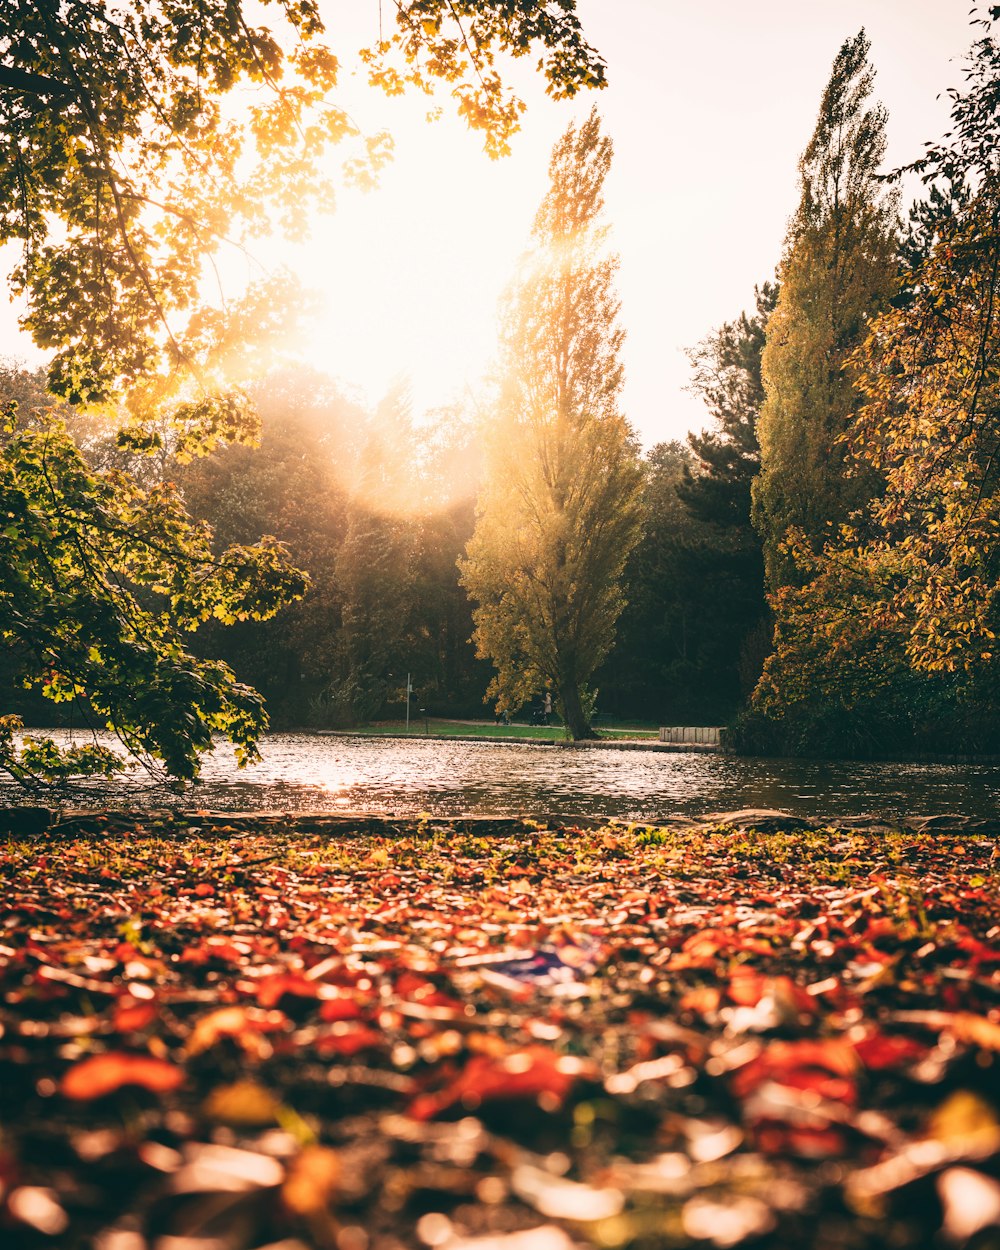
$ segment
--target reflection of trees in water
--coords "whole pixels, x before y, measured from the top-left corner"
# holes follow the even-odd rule
[[[180,796],[119,783],[94,802],[80,801],[79,806],[114,805],[240,811],[358,811],[412,815],[426,810],[443,817],[463,814],[601,816],[652,821],[675,814],[694,816],[749,807],[785,810],[804,815],[927,814],[958,812],[972,816],[994,815],[1000,802],[1000,767],[743,759],[725,756],[496,745],[367,739],[282,733],[264,739],[262,765],[239,773],[227,748],[206,761],[203,783]],[[0,801],[23,802],[23,794],[0,779]]]

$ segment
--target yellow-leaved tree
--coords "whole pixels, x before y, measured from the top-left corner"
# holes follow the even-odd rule
[[[929,746],[966,752],[994,750],[1000,723],[1000,671],[996,641],[1000,626],[1000,159],[1000,49],[993,37],[993,19],[983,19],[984,35],[974,47],[964,91],[954,93],[950,138],[912,167],[930,186],[928,198],[911,212],[913,227],[902,251],[909,269],[890,306],[873,319],[850,361],[859,405],[845,441],[854,459],[880,478],[883,487],[861,515],[842,527],[816,552],[801,534],[793,537],[806,581],[783,587],[775,598],[776,646],[756,695],[757,706],[774,720],[815,726],[821,711],[837,710],[851,722],[856,746],[865,735],[873,751]]]
[[[885,109],[870,103],[874,74],[868,60],[869,44],[863,30],[840,48],[822,99],[815,131],[800,161],[800,203],[789,230],[779,274],[781,289],[777,304],[768,321],[762,367],[765,398],[757,424],[762,468],[753,485],[753,520],[763,542],[767,583],[772,592],[802,576],[783,545],[793,526],[806,536],[816,550],[852,512],[865,504],[873,489],[871,474],[853,471],[840,438],[859,404],[848,356],[864,337],[867,319],[884,305],[895,284],[895,197],[878,180],[885,147]]]
[[[502,329],[503,376],[500,398],[488,430],[486,482],[479,501],[476,528],[461,565],[462,580],[474,601],[475,638],[479,654],[492,660],[498,670],[488,691],[500,711],[514,710],[542,691],[553,693],[573,739],[592,738],[593,695],[586,684],[613,644],[615,625],[624,603],[621,584],[625,562],[639,535],[642,472],[635,437],[618,404],[623,375],[619,352],[624,335],[618,323],[619,301],[613,285],[618,258],[607,249],[608,227],[602,222],[604,184],[613,148],[594,110],[581,126],[571,125],[554,147],[550,165],[550,187],[535,218],[532,248],[508,294]]]

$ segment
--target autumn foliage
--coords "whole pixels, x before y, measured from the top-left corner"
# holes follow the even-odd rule
[[[998,1221],[1000,1139],[997,883],[990,864],[995,828],[938,820],[893,828],[697,825],[526,830],[487,837],[439,823],[396,836],[253,833],[251,818],[205,838],[198,818],[151,817],[127,835],[63,831],[5,847],[0,1060],[0,1233],[5,1247],[100,1245],[127,1227],[137,1248],[209,1238],[223,1248],[427,1245],[430,1234],[462,1247],[488,1235],[501,1250],[649,1244],[918,1248],[939,1232],[955,1246]]]

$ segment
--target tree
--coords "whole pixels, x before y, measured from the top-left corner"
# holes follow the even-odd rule
[[[406,685],[398,679],[407,661],[404,641],[411,625],[415,525],[406,505],[412,500],[413,475],[406,461],[414,440],[409,396],[404,387],[394,387],[381,402],[368,428],[355,473],[355,498],[351,501],[347,530],[337,556],[336,569],[342,600],[342,626],[336,675],[330,690],[331,701],[350,720],[370,721],[385,704],[393,683]]]
[[[473,628],[467,596],[459,585],[456,562],[472,532],[477,467],[470,426],[453,410],[431,425],[411,423],[405,396],[395,391],[371,414],[346,400],[328,378],[309,371],[284,369],[255,384],[250,395],[262,418],[259,447],[233,446],[179,470],[179,480],[190,509],[208,520],[224,542],[245,542],[266,527],[289,546],[311,579],[307,593],[276,620],[243,622],[224,629],[208,623],[198,643],[200,653],[225,658],[239,677],[264,693],[275,726],[347,725],[370,719],[395,700],[407,670],[427,705],[467,713],[481,701],[489,676],[475,660],[469,638]]]
[[[743,529],[750,527],[751,483],[760,471],[760,450],[756,426],[765,397],[762,374],[762,360],[767,326],[778,300],[779,286],[767,281],[755,290],[755,312],[750,316],[744,311],[736,321],[725,323],[688,353],[694,370],[691,390],[703,400],[715,424],[713,429],[688,435],[688,443],[700,465],[700,472],[687,471],[681,493],[693,514],[702,520]]]
[[[39,343],[56,350],[51,377],[57,394],[82,399],[99,398],[156,370],[202,372],[213,328],[183,320],[199,303],[205,263],[223,242],[256,237],[274,225],[301,234],[309,204],[332,204],[335,187],[323,161],[329,144],[353,139],[342,176],[369,182],[392,150],[388,135],[362,137],[347,113],[332,100],[340,72],[339,59],[328,46],[317,0],[273,0],[270,25],[253,25],[253,7],[244,0],[207,4],[189,0],[138,0],[126,6],[81,0],[11,0],[0,12],[0,241],[17,241],[24,251],[13,281],[29,300],[28,326]],[[395,6],[396,32],[362,52],[372,83],[393,94],[409,86],[428,91],[437,80],[448,83],[468,124],[482,130],[493,155],[505,151],[523,107],[495,72],[496,53],[523,55],[538,47],[549,93],[559,98],[604,83],[604,64],[584,40],[573,2],[513,9],[505,0],[412,0]]]
[[[225,658],[240,678],[262,692],[275,726],[298,726],[326,718],[326,694],[334,674],[341,634],[343,597],[337,574],[337,559],[348,528],[351,510],[350,490],[367,416],[358,406],[345,399],[334,384],[321,373],[296,367],[276,371],[252,386],[249,395],[260,414],[261,434],[259,446],[232,446],[175,471],[189,508],[212,525],[221,542],[244,543],[266,528],[287,544],[311,580],[304,598],[284,609],[279,620],[243,622],[225,629],[209,622],[199,642],[200,653]]]
[[[533,224],[533,246],[507,299],[502,336],[503,384],[496,417],[488,433],[486,481],[479,503],[476,528],[462,566],[462,581],[474,600],[477,650],[498,668],[489,692],[500,710],[513,710],[546,689],[552,689],[573,739],[593,737],[588,680],[609,651],[623,603],[621,579],[627,557],[639,536],[641,471],[633,434],[618,407],[621,383],[619,303],[613,284],[618,259],[606,251],[607,227],[602,224],[603,184],[613,154],[595,110],[579,128],[572,124],[554,147],[549,169],[550,186]]]
[[[868,61],[869,43],[863,31],[841,47],[822,99],[816,128],[800,162],[801,201],[791,224],[779,273],[781,292],[768,324],[762,366],[765,397],[757,427],[761,451],[761,470],[753,486],[753,520],[763,542],[767,582],[772,591],[802,576],[782,547],[793,526],[808,536],[814,551],[855,511],[865,504],[875,488],[873,476],[851,466],[842,436],[860,404],[848,355],[863,338],[867,321],[885,304],[895,285],[895,198],[878,179],[884,153],[886,113],[880,105],[869,106],[874,74]]]
[[[369,182],[389,152],[387,136],[361,137],[345,112],[330,99],[339,75],[315,0],[273,0],[273,26],[255,26],[245,0],[141,0],[125,5],[78,0],[11,0],[0,12],[0,242],[22,246],[12,285],[29,303],[24,323],[39,344],[54,351],[48,382],[55,394],[80,405],[126,396],[132,420],[119,437],[130,452],[165,450],[178,462],[256,435],[255,415],[230,366],[253,333],[279,330],[287,314],[268,282],[235,304],[213,310],[202,298],[203,281],[222,243],[244,243],[278,225],[293,235],[302,231],[310,202],[330,203],[333,187],[322,166],[328,144],[353,137],[360,145],[344,164],[343,176]],[[89,468],[57,425],[31,431],[11,425],[0,468],[7,542],[0,566],[0,636],[28,647],[25,677],[56,698],[86,696],[91,712],[178,777],[192,777],[213,728],[229,734],[247,759],[265,722],[258,698],[222,666],[194,660],[181,638],[210,616],[228,621],[267,616],[305,587],[280,544],[271,540],[217,554],[208,529],[191,520],[169,483],[138,484],[115,468]],[[493,155],[504,151],[522,107],[495,71],[495,55],[541,49],[541,69],[555,97],[604,84],[603,63],[583,38],[573,2],[513,9],[504,1],[416,0],[396,5],[397,33],[363,52],[372,83],[390,92],[445,81],[470,125],[481,128]],[[47,593],[79,619],[55,617],[42,604]],[[149,681],[147,697],[132,699],[136,681]],[[9,725],[3,758],[16,761]]]
[[[677,441],[655,445],[645,457],[642,491],[642,533],[625,566],[624,581],[627,601],[618,624],[616,645],[598,673],[604,707],[611,706],[616,714],[656,719],[663,723],[694,723],[717,712],[719,666],[713,643],[719,633],[714,627],[725,615],[715,616],[706,600],[706,528],[693,519],[679,492],[694,463],[690,449]]]
[[[754,688],[767,653],[771,627],[765,596],[762,542],[752,523],[752,483],[760,471],[760,448],[756,429],[765,397],[762,362],[768,324],[778,302],[779,287],[767,281],[755,291],[755,311],[724,324],[689,354],[695,371],[691,389],[703,399],[715,423],[714,428],[687,438],[698,465],[688,466],[678,489],[680,498],[703,529],[698,579],[707,589],[714,586],[720,592],[709,597],[704,618],[713,622],[708,634],[717,641],[712,666],[703,676],[710,686],[724,680],[729,689],[727,716]]]
[[[79,701],[90,722],[113,729],[134,755],[183,780],[197,777],[199,753],[210,749],[213,731],[223,734],[235,743],[241,764],[256,758],[256,742],[267,722],[259,695],[236,681],[227,665],[194,657],[185,639],[212,617],[227,622],[268,617],[305,590],[306,578],[290,565],[283,545],[271,539],[214,553],[209,528],[189,517],[175,488],[165,483],[147,491],[120,470],[91,471],[58,419],[27,427],[18,424],[13,404],[4,413],[0,451],[0,520],[5,550],[17,556],[0,561],[0,636],[19,658],[22,680],[56,702]],[[76,771],[106,771],[116,763],[104,750],[62,758],[53,746],[19,752],[13,740],[16,717],[0,717],[0,766],[25,783],[59,776],[65,765]]]
[[[993,682],[997,680],[996,634],[1000,629],[1000,232],[1000,170],[996,157],[1000,128],[1000,48],[992,32],[1000,10],[992,6],[983,37],[974,45],[965,91],[953,93],[952,126],[948,144],[932,146],[915,168],[932,187],[916,218],[924,223],[924,254],[906,280],[907,298],[875,320],[855,362],[866,402],[852,430],[852,447],[885,477],[885,492],[872,508],[873,531],[863,553],[885,599],[905,625],[907,656],[917,671],[956,673]]]
[[[884,486],[861,517],[840,527],[817,554],[794,536],[810,575],[803,585],[782,588],[777,605],[777,646],[757,693],[757,706],[813,749],[823,737],[837,749],[863,735],[882,749],[949,745],[949,749],[991,751],[997,737],[1000,675],[995,643],[1000,621],[1000,342],[997,319],[1000,290],[1000,177],[996,159],[1000,100],[1000,52],[990,30],[975,46],[965,92],[954,92],[949,143],[935,146],[912,168],[930,183],[926,197],[911,213],[911,230],[902,250],[904,267],[899,294],[870,324],[850,363],[863,402],[848,431],[852,456],[880,475]]]

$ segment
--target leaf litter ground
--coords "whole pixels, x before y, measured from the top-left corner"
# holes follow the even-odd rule
[[[794,828],[772,833],[721,825],[542,829],[482,837],[454,828],[336,837],[232,829],[210,838],[171,819],[104,833],[52,833],[7,843],[3,852],[2,1007],[0,1049],[0,1245],[135,1250],[569,1250],[573,1247],[1000,1247],[1000,913],[991,839],[972,833]]]

